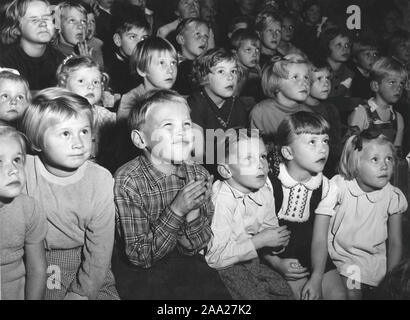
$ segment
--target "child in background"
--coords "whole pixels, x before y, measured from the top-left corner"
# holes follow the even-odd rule
[[[232,35],[238,30],[243,29],[251,29],[253,26],[252,20],[247,16],[238,16],[233,19],[228,27],[228,31],[227,36],[228,36],[228,40],[231,39]]]
[[[103,46],[104,44],[101,39],[97,38],[95,35],[96,30],[96,26],[95,13],[90,5],[83,5],[87,14],[87,24],[86,28],[87,32],[85,39],[87,43],[87,45],[90,49],[92,53],[93,58],[101,67],[104,71],[105,67],[103,57]]]
[[[106,75],[102,73],[99,65],[92,58],[85,56],[72,56],[65,59],[63,63],[59,67],[57,71],[57,77],[59,86],[79,95],[87,99],[92,107],[93,119],[92,127],[93,129],[93,146],[91,154],[92,159],[96,158],[100,160],[100,147],[104,148],[107,141],[103,138],[107,138],[107,133],[115,126],[116,120],[116,114],[103,107],[101,101],[103,89],[107,79]]]
[[[23,114],[31,100],[31,96],[28,83],[23,77],[17,74],[7,71],[0,71],[0,119],[10,125],[17,127],[19,122],[22,118]]]
[[[93,122],[92,109],[87,99],[62,88],[49,88],[40,92],[26,110],[22,123],[22,127],[30,142],[32,149],[36,152],[36,156],[27,156],[26,165],[26,193],[37,200],[48,221],[48,232],[46,238],[46,254],[48,266],[59,267],[61,277],[55,286],[46,288],[46,299],[118,299],[113,276],[110,270],[110,262],[114,238],[115,221],[114,217],[113,178],[109,172],[95,163],[88,161],[92,147],[92,126]]]
[[[118,257],[114,255],[113,266],[121,298],[128,299],[225,299],[230,298],[217,273],[207,266],[203,259],[202,251],[207,245],[212,235],[210,224],[214,210],[210,197],[213,179],[202,166],[189,162],[190,155],[193,147],[193,132],[189,108],[184,98],[173,91],[165,90],[158,90],[151,93],[142,101],[140,106],[132,109],[129,119],[132,141],[143,153],[123,166],[116,172],[114,191],[115,195],[117,227],[121,245]]]
[[[15,69],[29,82],[30,90],[36,91],[56,84],[55,71],[64,58],[62,54],[50,46],[50,42],[54,35],[55,31],[52,13],[48,2],[44,0],[17,0],[10,3],[6,10],[4,15],[5,19],[1,31],[1,37],[3,42],[9,44],[14,44],[1,56],[0,63],[1,66]]]
[[[34,300],[43,299],[46,285],[46,262],[44,246],[44,241],[47,231],[47,226],[45,217],[34,199],[21,193],[25,183],[25,174],[24,169],[26,153],[26,144],[25,137],[13,127],[0,125],[0,233],[1,237],[0,246],[0,300]]]
[[[261,70],[259,65],[260,51],[260,41],[258,36],[255,31],[248,29],[241,29],[233,33],[231,39],[232,49],[236,56],[240,64],[242,71],[242,73],[236,89],[235,96],[251,96],[258,103],[263,97],[262,89],[260,84],[261,80]]]
[[[262,89],[265,95],[269,98],[258,103],[252,110],[250,114],[250,123],[251,127],[259,129],[266,143],[272,143],[278,127],[282,120],[288,115],[300,111],[311,111],[304,103],[309,95],[310,89],[310,68],[308,62],[299,55],[292,54],[273,62],[267,64],[262,71]],[[270,146],[267,147],[270,151]]]
[[[195,88],[192,77],[193,61],[201,54],[208,49],[209,32],[209,28],[207,24],[204,20],[197,18],[189,18],[181,21],[176,30],[176,40],[180,47],[180,56],[178,68],[178,73],[174,88],[176,91],[183,95],[188,95],[192,93]]]
[[[404,30],[400,30],[395,32],[389,40],[388,53],[392,58],[396,60],[400,63],[409,71],[410,67],[409,65],[410,61],[410,33]]]
[[[380,282],[388,271],[392,270],[400,261],[402,253],[402,214],[407,208],[407,202],[405,197],[399,189],[391,185],[389,181],[392,176],[395,158],[395,149],[390,140],[379,131],[371,130],[366,130],[359,134],[351,136],[346,142],[343,150],[339,169],[340,175],[334,176],[330,183],[337,187],[333,188],[329,195],[332,201],[327,205],[334,208],[335,213],[330,222],[329,237],[329,252],[343,279],[348,293],[348,299],[354,299],[371,298],[375,288]],[[388,238],[388,246],[386,251],[386,242]]]
[[[257,15],[255,23],[255,29],[259,37],[261,42],[261,46],[260,65],[263,68],[265,64],[269,62],[272,57],[277,56],[283,56],[279,53],[278,49],[281,39],[282,32],[282,28],[281,17],[277,14],[271,11],[263,11]]]
[[[312,111],[319,114],[328,122],[330,126],[328,134],[329,134],[329,157],[323,172],[325,176],[331,178],[336,173],[336,169],[341,153],[341,140],[342,136],[341,131],[341,122],[339,112],[337,108],[327,100],[331,89],[331,72],[327,64],[321,64],[321,62],[317,62],[311,64],[312,70],[312,77],[310,89],[310,93],[305,103]]]
[[[215,207],[215,211],[211,226],[213,237],[209,243],[206,258],[207,263],[213,268],[217,269],[221,278],[235,300],[289,299],[293,297],[292,292],[284,279],[276,272],[260,261],[258,257],[258,250],[262,257],[267,254],[272,255],[275,247],[285,247],[289,241],[290,233],[285,226],[279,227],[275,211],[275,204],[272,185],[267,177],[268,173],[267,153],[263,142],[259,135],[257,130],[243,129],[228,129],[224,138],[218,144],[217,153],[217,170],[223,180],[214,182],[212,199]]]
[[[330,191],[329,181],[322,173],[329,154],[328,140],[329,124],[322,116],[311,112],[298,112],[286,117],[280,124],[275,141],[281,153],[283,161],[280,165],[279,176],[268,174],[273,186],[277,216],[279,220],[279,225],[286,225],[291,233],[290,241],[282,253],[270,257],[270,264],[285,277],[291,287],[296,299],[310,300],[322,298],[327,299],[345,299],[345,290],[339,274],[328,253],[328,231],[330,218],[333,214],[333,208],[327,204]]]
[[[295,53],[303,55],[303,52],[296,47],[293,43],[294,34],[295,34],[296,21],[295,17],[288,13],[284,13],[281,17],[282,17],[282,33],[280,42],[278,48],[278,52],[283,56],[293,53]]]
[[[379,56],[379,51],[377,45],[373,39],[361,37],[353,41],[352,54],[352,59],[353,65],[351,68],[354,73],[351,89],[351,93],[352,97],[359,97],[365,99],[370,99],[373,95],[370,85],[370,71],[374,63],[378,60]]]

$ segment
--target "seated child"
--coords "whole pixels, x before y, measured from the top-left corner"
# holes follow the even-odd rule
[[[17,127],[27,107],[31,100],[31,96],[28,84],[26,80],[21,76],[17,74],[13,73],[9,71],[0,71],[0,120],[12,126]]]
[[[372,39],[368,38],[361,37],[353,42],[352,53],[352,59],[353,65],[351,68],[354,73],[351,89],[351,93],[352,97],[359,97],[364,99],[368,99],[372,97],[373,93],[370,87],[370,70],[374,63],[378,60],[379,56],[379,51],[376,43]]]
[[[194,91],[195,87],[192,77],[193,61],[208,48],[209,30],[207,23],[203,20],[198,18],[189,18],[181,21],[176,30],[176,40],[180,47],[180,54],[181,52],[178,68],[178,73],[174,88],[179,93],[183,95],[189,95]]]
[[[228,27],[228,31],[227,36],[229,41],[234,33],[238,30],[243,29],[251,29],[253,26],[251,19],[247,16],[239,16],[234,18],[233,18],[229,26]]]
[[[280,124],[275,141],[283,159],[281,164],[278,176],[269,174],[273,186],[277,216],[279,220],[279,225],[286,225],[291,232],[290,241],[282,253],[270,257],[271,265],[285,277],[291,287],[296,299],[310,300],[315,299],[345,299],[345,290],[337,269],[330,259],[327,248],[329,221],[334,211],[325,202],[329,196],[329,181],[322,173],[329,154],[328,140],[329,124],[322,116],[311,112],[297,112],[286,117]]]
[[[96,22],[95,13],[90,5],[83,4],[83,6],[86,10],[87,14],[87,28],[86,26],[87,33],[85,39],[89,48],[92,49],[93,59],[100,65],[103,70],[105,67],[103,56],[103,47],[104,45],[103,41],[95,36],[96,30]]]
[[[25,136],[12,127],[0,125],[0,233],[1,237],[0,246],[0,300],[26,300],[43,299],[46,285],[46,263],[44,245],[44,241],[47,231],[47,224],[43,212],[32,197],[22,194],[25,182],[25,174],[24,169],[26,153],[26,141]]]
[[[345,144],[341,158],[339,170],[340,174],[332,178],[328,208],[334,208],[335,213],[331,219],[328,239],[330,255],[337,267],[341,275],[348,294],[348,299],[366,299],[371,298],[385,274],[399,264],[402,254],[402,214],[407,208],[406,198],[398,188],[392,186],[389,181],[392,176],[395,159],[395,152],[394,147],[390,140],[379,131],[375,130],[366,130],[361,133],[350,137]]]
[[[283,56],[293,53],[302,54],[303,56],[303,52],[294,45],[293,42],[296,24],[296,18],[289,13],[283,13],[281,17],[282,17],[282,31],[281,38],[278,49],[278,52]]]
[[[410,33],[405,30],[399,30],[392,34],[391,38],[389,40],[388,49],[388,53],[392,58],[396,60],[400,63],[409,71],[410,67]]]
[[[56,84],[55,72],[58,66],[64,58],[62,54],[50,46],[50,44],[55,32],[52,13],[49,3],[45,0],[34,1],[30,0],[18,0],[10,3],[5,13],[5,18],[1,28],[1,36],[3,40],[7,39],[7,43],[12,44],[8,50],[1,57],[0,62],[0,66],[16,69],[29,82],[30,90],[37,91]]]
[[[245,129],[228,129],[224,138],[218,145],[217,152],[217,171],[223,180],[214,182],[212,199],[215,207],[215,211],[211,226],[213,237],[209,243],[206,258],[207,263],[213,268],[217,269],[221,277],[233,298],[238,300],[283,299],[289,299],[293,297],[292,292],[284,279],[268,265],[261,262],[258,256],[258,250],[262,260],[264,255],[272,255],[275,247],[285,247],[289,241],[290,233],[285,226],[279,227],[277,218],[275,214],[275,204],[272,185],[267,177],[268,173],[267,153],[263,142],[259,135],[257,130]]]
[[[250,114],[250,123],[251,127],[259,129],[266,143],[272,143],[278,127],[282,120],[288,115],[300,111],[311,111],[304,103],[308,96],[310,91],[310,68],[308,62],[299,55],[293,54],[287,56],[275,62],[270,63],[265,66],[262,72],[262,89],[265,95],[269,98],[262,101],[255,105]]]
[[[87,99],[62,88],[49,88],[40,92],[26,110],[22,123],[22,127],[31,144],[32,149],[36,152],[35,156],[27,156],[26,163],[27,182],[25,192],[37,200],[48,221],[48,232],[46,238],[46,256],[48,265],[59,268],[60,274],[55,279],[55,285],[47,287],[45,298],[54,300],[69,299],[118,299],[114,278],[110,270],[110,262],[114,240],[115,216],[113,193],[113,178],[107,170],[89,160],[92,148],[92,130],[93,118],[92,109]]]
[[[188,161],[193,147],[193,131],[188,106],[185,99],[173,91],[165,90],[152,91],[140,105],[132,109],[129,119],[132,141],[143,153],[123,166],[116,172],[114,191],[115,196],[117,229],[119,236],[119,256],[112,261],[120,296],[125,299],[225,299],[230,298],[217,273],[207,266],[201,253],[206,247],[212,235],[210,224],[214,210],[210,197],[213,179],[203,167]]]

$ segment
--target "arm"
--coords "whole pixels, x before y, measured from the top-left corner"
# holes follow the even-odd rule
[[[398,112],[396,112],[397,120],[397,131],[394,143],[394,146],[400,148],[402,147],[403,136],[404,130],[404,121],[402,115]]]
[[[400,262],[402,255],[402,214],[394,214],[389,216],[388,223],[388,238],[387,261],[387,270],[390,271]]]
[[[46,286],[46,272],[47,264],[45,254],[44,243],[42,240],[40,243],[32,244],[25,244],[24,250],[25,258],[26,273],[25,294],[25,300],[41,300],[44,298],[44,294]]]
[[[357,109],[356,107],[353,112],[349,115],[348,120],[348,126],[352,127],[357,126],[361,132],[369,127],[369,123],[367,117],[366,111],[363,106],[358,105]]]

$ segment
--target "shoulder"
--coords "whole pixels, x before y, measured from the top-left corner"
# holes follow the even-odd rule
[[[121,188],[132,185],[135,186],[137,185],[137,181],[139,186],[141,184],[148,179],[145,177],[144,170],[145,166],[141,158],[143,156],[138,156],[125,164],[117,170],[114,176],[116,188],[118,187]]]
[[[190,167],[191,167],[196,174],[207,179],[211,178],[210,177],[210,173],[201,165],[197,163],[193,163],[188,165]]]
[[[87,161],[84,165],[86,165],[85,172],[85,177],[86,177],[93,180],[93,181],[96,185],[100,185],[102,187],[108,185],[113,185],[113,177],[111,173],[105,168],[100,165],[95,163],[91,161]]]
[[[398,188],[393,186],[389,183],[385,188],[387,192],[383,192],[383,194],[387,197],[388,197],[389,204],[388,209],[388,213],[389,215],[401,213],[405,212],[407,210],[408,204],[407,200],[405,196],[402,191]]]

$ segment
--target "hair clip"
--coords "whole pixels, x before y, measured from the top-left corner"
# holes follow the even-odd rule
[[[74,55],[70,55],[68,56],[63,60],[62,65],[64,65],[65,66],[70,59],[76,56]]]
[[[15,69],[9,68],[1,68],[0,66],[0,72],[7,72],[12,73],[16,75],[20,75],[19,71]]]

